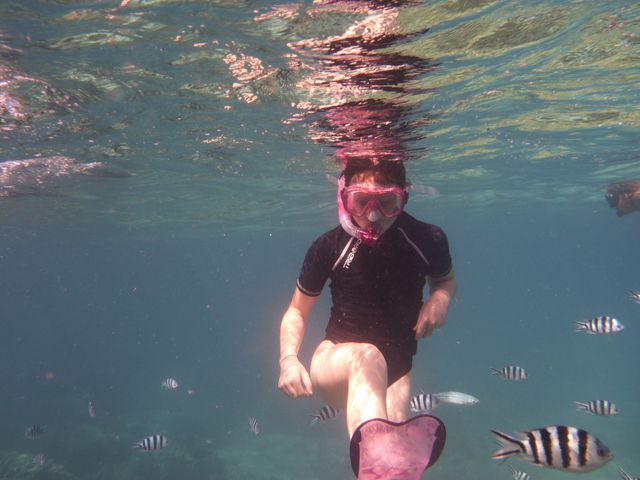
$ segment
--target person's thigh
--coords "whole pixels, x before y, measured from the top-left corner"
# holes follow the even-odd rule
[[[386,379],[386,367],[381,353],[372,345],[368,344],[348,342],[335,344],[328,340],[324,340],[316,349],[311,362],[310,375],[314,392],[320,396],[322,400],[336,408],[342,409],[346,408],[349,390],[349,381],[352,370],[362,364],[366,364],[376,370],[383,369]],[[372,356],[375,360],[371,361]],[[376,364],[380,364],[379,368]]]
[[[395,422],[401,422],[407,420],[409,416],[409,409],[411,390],[411,372],[409,372],[388,387],[386,397],[386,404],[388,419]]]

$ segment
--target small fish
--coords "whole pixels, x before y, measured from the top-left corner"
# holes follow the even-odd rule
[[[438,398],[432,394],[423,392],[412,397],[410,401],[410,408],[411,412],[415,413],[420,412],[428,412],[433,410],[439,406],[440,402]]]
[[[42,453],[36,453],[32,458],[32,464],[36,466],[43,466],[45,465],[47,461],[46,456]]]
[[[45,433],[45,429],[44,426],[38,425],[32,425],[26,429],[25,434],[24,434],[26,438],[32,440],[37,438],[41,436]]]
[[[248,422],[249,424],[249,428],[250,432],[257,436],[261,434],[262,430],[261,426],[256,418],[252,417],[250,417]]]
[[[607,400],[594,400],[592,401],[584,402],[574,401],[577,407],[595,415],[604,416],[612,416],[617,415],[619,411],[614,403]]]
[[[640,305],[640,291],[637,291],[629,290],[629,298],[637,303],[639,303]]]
[[[531,480],[531,476],[525,472],[513,469],[510,471],[512,472],[512,476],[514,480]]]
[[[585,332],[589,334],[607,334],[616,333],[622,331],[625,327],[616,319],[609,316],[600,316],[586,321],[576,321],[576,332]]]
[[[492,368],[491,367],[492,375],[500,376],[507,380],[520,381],[528,379],[528,375],[524,368],[518,366],[510,365],[500,368],[502,369]]]
[[[312,417],[310,424],[313,425],[320,422],[325,422],[336,417],[340,410],[330,405],[325,405],[319,410],[317,414]]]
[[[460,392],[450,391],[445,392],[441,392],[433,394],[433,395],[440,403],[444,403],[456,405],[473,405],[479,403],[479,399],[471,395]]]
[[[619,471],[621,477],[625,480],[640,480],[640,477],[634,476],[632,476],[626,472],[620,467],[618,467],[618,471]]]
[[[177,381],[173,378],[169,377],[170,378],[166,378],[161,384],[161,387],[166,390],[173,390],[177,389],[179,385]]]
[[[91,418],[95,418],[97,414],[96,406],[95,405],[93,401],[89,401],[88,406],[88,411],[89,415]]]
[[[146,451],[153,451],[161,449],[168,445],[168,439],[162,435],[156,434],[145,438],[136,444],[131,447],[134,449],[138,449]]]
[[[520,432],[520,439],[495,430],[491,430],[501,445],[500,449],[493,454],[492,459],[505,459],[511,456],[518,456],[531,463],[564,471],[579,472],[587,472],[600,467],[608,462],[613,456],[608,447],[599,440],[584,430],[569,426],[554,425],[536,429]]]

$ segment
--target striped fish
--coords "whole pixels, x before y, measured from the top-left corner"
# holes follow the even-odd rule
[[[555,425],[521,432],[521,437],[517,438],[495,430],[491,430],[501,445],[500,449],[493,454],[492,459],[503,459],[513,456],[518,456],[525,460],[537,465],[565,471],[578,472],[587,472],[600,467],[608,462],[613,456],[608,447],[599,440],[584,430],[569,426]]]
[[[439,399],[433,394],[425,393],[423,392],[412,397],[410,401],[410,408],[411,412],[415,413],[420,412],[426,412],[431,411],[438,407],[440,403]]]
[[[589,320],[583,321],[576,321],[576,332],[585,332],[589,334],[607,334],[616,333],[622,331],[625,327],[616,319],[609,316],[600,316]]]
[[[26,429],[24,434],[27,439],[32,440],[33,440],[45,434],[46,431],[44,426],[38,425],[32,425]]]
[[[634,476],[632,476],[626,472],[620,467],[618,467],[618,471],[619,471],[621,477],[625,480],[640,480],[640,477]]]
[[[161,387],[166,390],[173,390],[177,389],[179,385],[177,381],[174,378],[168,377],[161,383]]]
[[[162,435],[156,434],[143,439],[132,447],[134,449],[138,449],[146,451],[153,451],[161,449],[168,445],[168,439]]]
[[[594,400],[592,401],[584,402],[574,401],[577,407],[595,415],[604,416],[610,416],[617,415],[619,411],[614,403],[607,400]]]
[[[639,303],[640,305],[640,291],[637,291],[629,290],[629,298],[637,303]]]
[[[512,476],[514,480],[531,480],[531,476],[525,472],[513,469],[510,471],[512,472]]]
[[[249,428],[250,432],[257,436],[261,434],[262,430],[262,429],[257,419],[253,417],[250,417],[248,422],[249,424]]]
[[[340,410],[330,405],[325,405],[319,410],[317,414],[312,417],[310,424],[313,425],[317,423],[323,423],[327,421],[336,417]]]
[[[528,375],[524,368],[518,366],[510,365],[499,369],[495,368],[491,368],[492,375],[500,376],[507,380],[520,381],[528,379]]]

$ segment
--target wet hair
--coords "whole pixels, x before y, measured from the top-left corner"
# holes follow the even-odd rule
[[[407,187],[406,173],[403,162],[397,161],[384,161],[374,162],[367,160],[354,159],[346,163],[342,172],[347,186],[351,184],[354,178],[363,175],[371,175],[374,181],[378,183],[397,186],[403,189]]]

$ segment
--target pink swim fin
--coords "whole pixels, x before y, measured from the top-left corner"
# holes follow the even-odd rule
[[[404,422],[398,423],[382,419],[373,419],[365,422],[358,427],[352,437],[350,448],[351,463],[358,480],[419,480],[426,469],[437,461],[444,447],[446,439],[446,430],[442,421],[434,416],[423,414],[414,417]]]

